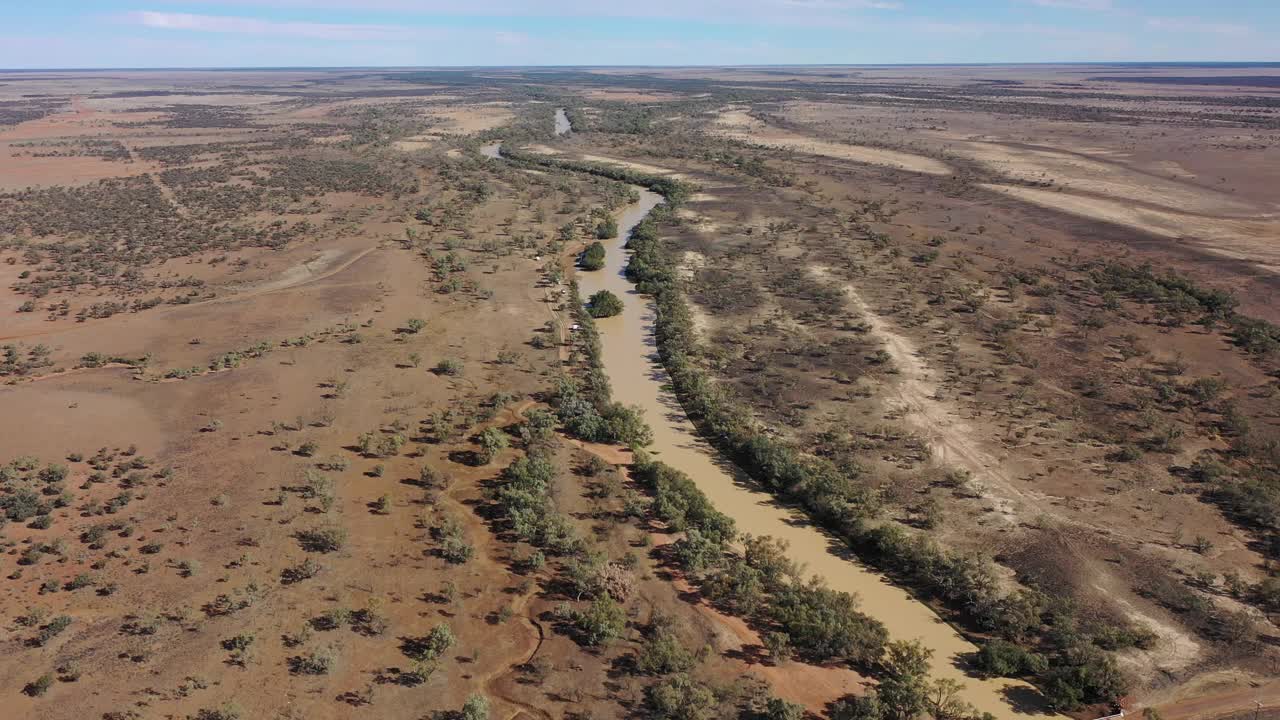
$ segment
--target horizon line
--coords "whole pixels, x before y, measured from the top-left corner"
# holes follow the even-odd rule
[[[1007,62],[916,62],[894,63],[812,63],[734,64],[556,64],[534,65],[371,65],[309,66],[305,65],[259,66],[160,66],[138,67],[46,67],[0,68],[0,73],[88,72],[235,71],[320,71],[369,70],[392,71],[443,70],[559,69],[664,69],[683,68],[734,69],[769,68],[832,68],[939,67],[1009,67],[1032,66],[1110,66],[1227,67],[1237,66],[1260,67],[1274,66],[1280,68],[1280,60],[1220,60],[1210,61],[1188,60],[1115,60],[1111,61],[1029,61]]]

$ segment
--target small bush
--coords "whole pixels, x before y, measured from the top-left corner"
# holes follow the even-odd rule
[[[574,625],[580,633],[583,644],[595,646],[606,645],[621,637],[626,627],[626,614],[622,607],[611,596],[604,594],[593,601],[586,611],[574,611],[572,618]]]
[[[454,359],[443,359],[435,366],[434,371],[437,375],[448,376],[458,376],[462,374],[464,367],[461,361]]]
[[[490,712],[490,705],[488,700],[485,696],[477,694],[471,694],[464,703],[461,713],[462,720],[488,720]]]
[[[328,647],[318,651],[290,658],[289,662],[290,672],[301,675],[328,675],[337,665],[337,653],[333,647]]]
[[[45,694],[53,684],[55,679],[52,674],[46,673],[35,680],[26,684],[23,690],[24,693],[32,697],[38,697]]]
[[[345,529],[338,527],[327,527],[325,528],[316,528],[298,532],[296,537],[304,549],[310,552],[328,553],[338,551],[344,546],[347,539],[347,533]]]
[[[56,617],[42,628],[34,640],[34,645],[43,646],[67,629],[72,622],[72,618],[65,615]]]

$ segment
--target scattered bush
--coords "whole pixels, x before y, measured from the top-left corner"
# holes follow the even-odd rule
[[[347,538],[347,533],[344,528],[330,526],[332,527],[316,528],[298,532],[296,537],[305,551],[324,553],[335,552],[339,550],[345,545]]]
[[[437,375],[448,376],[458,376],[462,374],[464,367],[461,361],[454,359],[443,359],[435,366],[434,371]]]
[[[43,695],[53,686],[55,679],[51,673],[46,673],[35,680],[26,684],[23,690],[24,694],[33,697],[38,697]]]
[[[579,634],[580,639],[584,644],[594,646],[606,645],[621,637],[626,627],[626,614],[622,607],[610,595],[604,594],[594,600],[585,611],[574,611],[571,616],[571,620]]]
[[[655,720],[711,720],[718,715],[718,702],[712,690],[684,673],[677,673],[662,679],[646,688],[645,697],[649,716]]]

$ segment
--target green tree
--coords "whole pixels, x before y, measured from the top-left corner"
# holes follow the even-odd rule
[[[508,435],[499,428],[490,427],[483,431],[479,437],[480,450],[476,456],[481,464],[489,464],[501,452],[509,446]]]
[[[929,699],[930,686],[928,681],[929,663],[932,652],[918,641],[896,641],[888,643],[883,664],[886,674],[877,688],[877,694],[886,712],[886,717],[901,720],[909,720],[919,715],[925,708]]]
[[[614,294],[607,290],[600,290],[590,297],[588,303],[588,310],[591,316],[597,318],[604,318],[619,315],[623,310],[623,302]]]
[[[426,636],[408,640],[402,645],[402,652],[412,660],[423,662],[435,662],[447,651],[455,645],[456,641],[454,634],[448,624],[442,623],[432,628]]]
[[[659,720],[709,720],[717,716],[718,703],[714,693],[710,689],[683,673],[669,676],[646,688],[646,701],[650,711],[649,717]]]
[[[883,655],[888,633],[880,622],[857,611],[855,598],[849,594],[832,590],[814,581],[808,584],[785,587],[776,594],[769,610],[774,620],[789,637],[798,654],[818,661],[843,660],[863,664],[873,663]]]
[[[583,253],[580,261],[580,265],[584,270],[593,271],[602,269],[605,263],[606,251],[602,243],[597,241],[592,243]]]
[[[463,720],[488,720],[490,713],[490,704],[486,696],[478,694],[471,694],[466,700],[463,706],[461,713]]]
[[[646,674],[661,675],[686,672],[692,669],[696,662],[695,655],[686,648],[680,640],[671,621],[662,615],[656,615],[651,623],[650,633],[636,658],[636,666],[639,671]]]
[[[607,594],[603,594],[593,601],[587,610],[574,613],[574,623],[582,635],[583,642],[591,646],[606,645],[621,637],[626,628],[626,616],[622,606]]]
[[[596,238],[600,240],[612,238],[618,235],[618,228],[616,220],[611,216],[606,216],[599,221],[594,230]]]

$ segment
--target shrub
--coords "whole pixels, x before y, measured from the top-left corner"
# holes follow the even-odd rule
[[[72,624],[72,618],[66,615],[62,615],[55,618],[41,628],[34,640],[34,644],[38,646],[43,646],[66,630]]]
[[[298,532],[296,537],[305,551],[328,553],[338,551],[344,546],[347,539],[347,533],[345,529],[338,527],[327,527],[325,528],[316,528]]]
[[[250,633],[236,635],[226,639],[221,642],[222,647],[226,650],[231,651],[243,651],[248,649],[255,641],[255,636]]]
[[[881,622],[856,611],[856,599],[849,594],[829,589],[814,582],[804,585],[785,586],[775,595],[769,609],[771,617],[789,637],[798,654],[818,661],[845,660],[866,666],[878,660],[883,652],[888,634]]]
[[[311,624],[316,630],[329,631],[338,629],[346,625],[350,622],[352,615],[351,611],[344,608],[333,608],[312,619]]]
[[[454,359],[443,359],[435,366],[434,371],[437,375],[450,376],[458,376],[462,374],[464,365],[461,361]]]
[[[831,720],[884,720],[887,715],[887,711],[881,702],[877,693],[871,692],[863,696],[853,696],[838,701],[833,705],[829,716]]]
[[[461,564],[470,560],[474,554],[474,547],[466,541],[464,532],[459,522],[445,513],[431,529],[432,536],[441,541],[440,554],[451,563]]]
[[[1128,683],[1111,657],[1093,648],[1084,646],[1069,649],[1054,659],[1046,673],[1041,676],[1041,687],[1054,708],[1061,711],[1070,711],[1090,703],[1114,702],[1127,692]]]
[[[766,703],[764,710],[760,715],[761,720],[804,720],[807,712],[803,706],[775,697],[770,697]]]
[[[488,464],[502,451],[509,446],[508,436],[500,429],[491,427],[483,431],[479,438],[480,450],[477,456],[480,464]]]
[[[687,672],[692,669],[696,662],[695,655],[686,648],[680,640],[670,622],[661,616],[656,616],[651,623],[651,631],[636,658],[636,666],[640,673],[655,675],[664,675]]]
[[[464,704],[461,713],[462,720],[488,720],[490,712],[490,705],[488,700],[485,696],[477,694],[470,694]]]
[[[1043,656],[1006,641],[997,639],[983,645],[976,655],[974,664],[979,673],[991,677],[1013,677],[1037,675],[1047,670],[1047,664]]]
[[[337,653],[335,647],[329,646],[318,651],[290,658],[288,663],[291,673],[303,675],[328,675],[337,665]]]
[[[443,623],[432,628],[426,636],[407,640],[402,644],[401,649],[406,656],[413,660],[431,662],[436,660],[453,647],[456,641],[450,627]]]
[[[606,593],[594,600],[585,611],[575,611],[572,616],[572,620],[584,644],[594,646],[606,645],[621,637],[626,628],[626,615],[622,607]]]
[[[635,478],[655,495],[654,508],[656,513],[672,530],[681,531],[696,529],[701,535],[715,543],[724,543],[733,539],[735,533],[733,520],[715,509],[703,493],[686,474],[662,463],[645,457],[639,457],[635,465]]]
[[[405,436],[397,432],[387,433],[375,431],[370,431],[362,434],[358,437],[357,445],[361,454],[367,457],[382,458],[391,457],[397,455],[408,440]]]
[[[46,673],[35,680],[27,683],[22,691],[29,696],[36,697],[44,695],[53,684],[55,679],[52,674]]]
[[[92,576],[86,573],[80,573],[64,584],[64,590],[70,591],[93,586],[96,582]]]
[[[599,240],[609,239],[618,235],[618,227],[615,219],[611,216],[606,216],[599,221],[594,230],[595,237]]]
[[[241,720],[243,713],[241,709],[236,705],[232,703],[228,703],[218,708],[206,708],[199,710],[195,716],[188,716],[193,720]]]
[[[718,703],[714,693],[708,688],[684,673],[678,673],[667,677],[649,686],[645,692],[650,717],[656,720],[710,720],[718,715]]]

